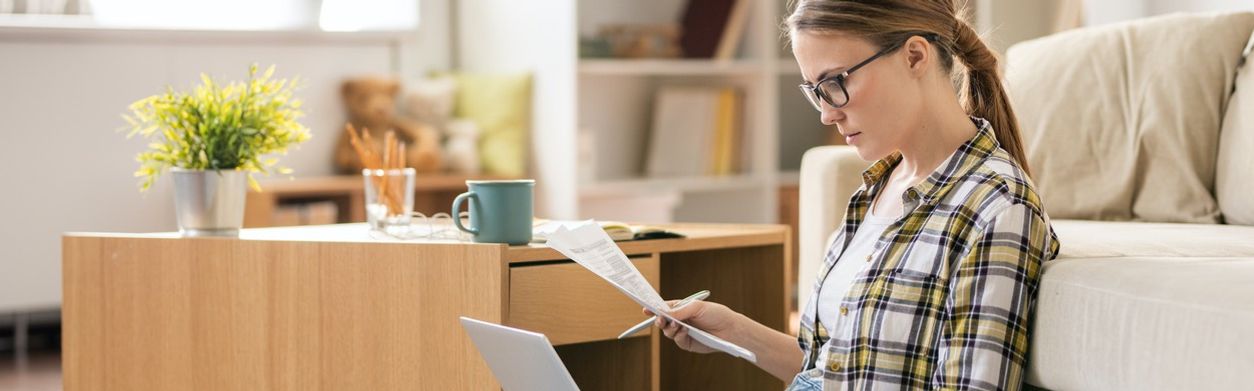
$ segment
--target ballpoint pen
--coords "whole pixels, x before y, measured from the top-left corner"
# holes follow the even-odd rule
[[[671,310],[677,310],[695,301],[703,300],[711,294],[708,290],[702,290],[687,297],[678,302]],[[655,315],[650,317],[627,330],[618,336],[618,340],[627,337],[645,329],[656,320],[657,316]]]

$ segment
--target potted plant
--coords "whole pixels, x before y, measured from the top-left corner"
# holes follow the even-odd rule
[[[272,78],[274,66],[258,76],[258,66],[251,65],[247,82],[233,82],[223,86],[202,73],[201,83],[189,94],[168,88],[166,92],[139,100],[129,106],[129,114],[122,115],[129,124],[129,138],[138,135],[150,141],[148,148],[137,156],[140,166],[134,175],[141,178],[140,191],[147,191],[157,178],[169,170],[174,179],[176,216],[180,230],[185,236],[236,236],[242,226],[246,185],[261,190],[252,173],[268,173],[278,162],[271,154],[285,154],[288,148],[309,139],[310,131],[297,121],[303,114],[300,101],[292,97],[297,82]],[[278,173],[289,173],[290,169],[278,168]]]

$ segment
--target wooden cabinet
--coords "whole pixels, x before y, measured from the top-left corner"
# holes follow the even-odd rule
[[[778,212],[779,218],[779,223],[789,226],[793,233],[797,232],[799,225],[799,185],[795,183],[782,183],[779,188]],[[808,294],[808,292],[796,292],[797,280],[798,276],[795,273],[790,275],[788,284],[790,293],[790,297],[793,297],[795,303],[798,295]],[[793,252],[788,261],[792,270],[797,270],[799,266],[799,259],[797,252]],[[797,248],[798,244],[796,234],[790,239],[792,248]],[[791,310],[796,311],[800,310],[795,305],[791,305]]]
[[[496,390],[500,387],[457,320],[460,315],[547,333],[577,383],[585,390],[744,390],[783,389],[784,383],[746,361],[723,354],[694,354],[681,351],[654,331],[618,341],[617,334],[644,318],[639,307],[598,277],[544,245],[511,246],[443,241],[371,240],[364,223],[323,226],[245,229],[239,239],[181,238],[176,234],[67,234],[63,240],[63,368],[65,390],[159,390],[182,389],[243,390]],[[776,225],[669,224],[665,227],[689,237],[617,243],[664,298],[680,298],[705,288],[712,292],[710,298],[776,330],[787,330],[788,228]]]

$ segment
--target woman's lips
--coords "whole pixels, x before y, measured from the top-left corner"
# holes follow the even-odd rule
[[[853,144],[853,141],[862,133],[860,132],[856,132],[845,136],[846,145],[847,144]]]

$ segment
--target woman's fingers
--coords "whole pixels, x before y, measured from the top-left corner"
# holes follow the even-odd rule
[[[698,316],[704,308],[706,303],[701,301],[694,301],[680,308],[674,309],[670,313],[674,318],[685,321]]]
[[[675,334],[681,327],[678,323],[663,320],[663,324],[661,327],[665,336],[673,338]],[[663,317],[658,319],[664,319]]]
[[[689,336],[687,329],[681,328],[675,332],[673,338],[679,346],[685,350],[692,350],[692,341]]]
[[[690,351],[709,352],[709,349],[693,341],[688,332],[679,322],[691,324],[697,327],[709,327],[709,325],[701,326],[702,322],[708,323],[710,314],[707,310],[714,308],[714,321],[718,320],[717,306],[712,307],[701,301],[695,301],[681,308],[672,310],[668,313],[669,317],[658,316],[654,323],[666,337],[672,339],[680,349]],[[669,301],[667,305],[673,308],[677,301]],[[647,314],[652,314],[649,310],[643,310]],[[674,322],[668,318],[675,318]]]

